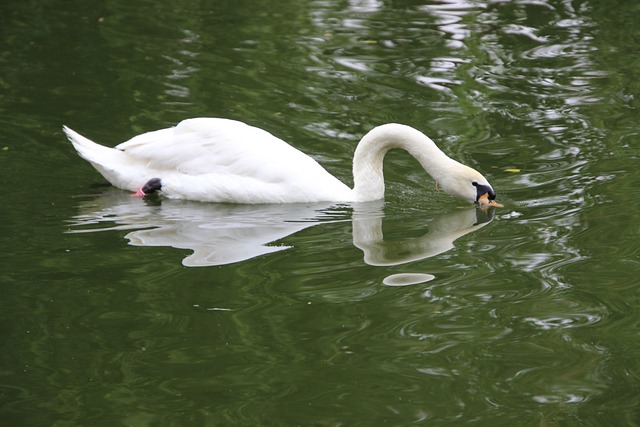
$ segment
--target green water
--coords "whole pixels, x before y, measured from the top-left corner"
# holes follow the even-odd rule
[[[207,2],[3,0],[0,4],[0,317],[0,424],[9,426],[426,425],[640,425],[640,204],[638,195],[640,64],[638,53],[640,3],[633,1],[341,1]],[[73,150],[60,130],[63,123],[106,145],[195,116],[229,117],[262,127],[313,156],[338,177],[351,185],[351,156],[357,140],[373,126],[391,121],[409,124],[427,133],[450,155],[484,172],[506,207],[485,213],[440,194],[412,157],[392,151],[385,162],[387,200],[363,205],[229,206],[165,200],[141,201],[110,187]]]

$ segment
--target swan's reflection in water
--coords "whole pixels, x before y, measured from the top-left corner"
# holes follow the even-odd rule
[[[461,237],[486,225],[493,219],[493,209],[487,211],[473,207],[463,210],[459,210],[435,216],[428,224],[428,232],[419,237],[388,240],[384,239],[382,224],[382,215],[377,216],[370,212],[354,209],[352,218],[353,228],[353,244],[364,252],[364,260],[367,264],[375,266],[395,266],[433,257],[454,248],[454,241]],[[388,286],[406,286],[431,281],[436,277],[431,274],[423,273],[398,273],[386,277],[382,282]]]
[[[84,233],[113,230],[133,230],[125,236],[132,246],[163,246],[194,251],[182,261],[185,266],[196,267],[228,264],[287,249],[289,246],[271,244],[309,227],[329,222],[352,221],[354,245],[364,252],[364,262],[373,266],[395,266],[435,256],[453,248],[455,239],[478,229],[491,222],[493,211],[485,212],[475,207],[446,213],[425,221],[428,232],[419,237],[384,240],[382,225],[384,214],[382,201],[344,206],[333,204],[231,205],[165,200],[153,202],[130,197],[124,192],[113,190],[91,201],[81,203],[78,215],[72,217],[70,233]],[[402,286],[431,280],[434,276],[424,273],[401,273],[388,276],[383,283],[392,286]]]
[[[375,217],[369,214],[363,214],[356,209],[353,213],[353,244],[364,252],[364,259],[367,264],[375,266],[390,266],[403,264],[435,256],[453,248],[455,240],[486,225],[491,221],[493,210],[487,212],[476,208],[469,209],[450,212],[434,217],[428,224],[428,232],[418,238],[409,238],[390,241],[385,241],[383,237],[382,222],[382,217]]]
[[[270,244],[304,229],[324,222],[348,219],[346,211],[338,209],[331,211],[329,205],[240,205],[203,203],[175,200],[149,201],[130,197],[122,191],[112,190],[97,199],[80,204],[80,213],[72,218],[70,233],[82,233],[115,230],[133,230],[125,236],[132,246],[159,246],[193,250],[192,254],[183,259],[183,266],[194,267],[221,265],[244,261],[258,256],[288,249],[288,246]]]

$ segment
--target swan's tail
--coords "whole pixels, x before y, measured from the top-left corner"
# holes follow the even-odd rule
[[[120,188],[131,189],[133,185],[128,185],[127,178],[122,166],[124,158],[124,154],[121,150],[100,145],[79,134],[66,126],[63,126],[63,130],[74,147],[80,156],[91,163],[94,168],[105,178],[112,184]]]
[[[81,135],[66,126],[63,126],[63,130],[74,147],[80,156],[93,164],[104,165],[117,155],[117,153],[121,153],[120,150],[106,147],[96,143]]]

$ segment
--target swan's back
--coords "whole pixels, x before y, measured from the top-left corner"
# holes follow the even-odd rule
[[[131,156],[148,162],[148,168],[162,170],[177,170],[192,175],[215,173],[228,174],[240,174],[256,178],[270,180],[283,171],[281,168],[271,167],[266,163],[270,160],[272,164],[294,160],[318,164],[309,157],[266,131],[234,120],[210,118],[197,118],[182,121],[176,127],[147,133],[139,135],[115,147]]]

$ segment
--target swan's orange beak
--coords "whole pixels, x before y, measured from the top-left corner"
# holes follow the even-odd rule
[[[489,200],[489,193],[484,194],[478,198],[478,204],[482,207],[503,207],[505,206],[499,203],[494,200]]]
[[[137,197],[142,198],[147,195],[146,194],[143,190],[141,186],[140,190],[139,188],[136,193],[134,193],[130,194],[130,197]]]

